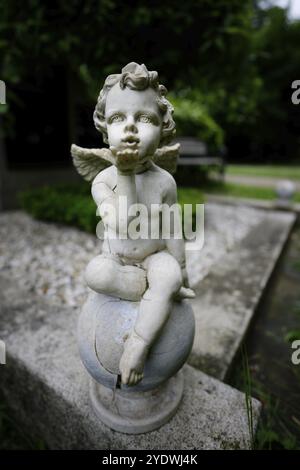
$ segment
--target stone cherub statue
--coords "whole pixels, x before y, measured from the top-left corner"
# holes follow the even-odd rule
[[[184,240],[171,235],[169,239],[158,238],[136,239],[120,235],[125,226],[125,232],[132,218],[128,212],[123,214],[120,204],[121,196],[126,198],[128,207],[141,202],[150,211],[152,205],[159,207],[163,204],[172,205],[177,202],[176,184],[169,171],[174,171],[178,154],[179,144],[168,145],[175,133],[175,124],[172,116],[173,107],[166,98],[166,88],[158,82],[157,72],[147,70],[146,66],[130,62],[119,74],[108,76],[100,93],[94,114],[94,124],[110,147],[101,149],[83,149],[73,144],[71,151],[74,163],[79,173],[86,179],[92,182],[92,196],[100,212],[105,228],[105,237],[100,255],[91,260],[87,267],[85,275],[88,286],[97,293],[134,302],[140,302],[137,317],[133,328],[125,342],[119,365],[122,384],[129,386],[135,386],[143,379],[145,362],[149,351],[163,328],[171,312],[174,299],[193,298],[194,292],[190,289],[186,269]],[[161,215],[156,213],[154,218]]]

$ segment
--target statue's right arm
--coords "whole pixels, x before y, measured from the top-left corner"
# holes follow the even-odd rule
[[[114,177],[109,168],[99,173],[92,183],[92,196],[98,208],[100,216],[105,224],[119,232],[125,231],[127,234],[127,228],[131,219],[128,214],[127,209],[132,205],[137,203],[136,187],[134,174],[130,175],[121,174],[118,169]],[[125,202],[126,200],[126,205],[124,208]]]
[[[117,214],[116,199],[116,194],[111,188],[107,179],[99,174],[94,180],[92,186],[91,192],[94,200],[97,206],[101,217],[105,225],[107,225],[111,227],[115,227],[115,218]]]

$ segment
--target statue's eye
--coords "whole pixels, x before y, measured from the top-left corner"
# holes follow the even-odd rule
[[[151,123],[152,121],[150,116],[143,114],[139,116],[138,119],[140,122],[145,123]]]
[[[110,116],[109,122],[112,123],[122,122],[124,118],[123,119],[123,115],[119,114],[117,114],[113,115],[111,118]]]

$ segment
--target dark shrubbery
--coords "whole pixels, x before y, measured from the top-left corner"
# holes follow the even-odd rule
[[[20,202],[22,207],[35,218],[46,221],[71,225],[75,226],[85,231],[94,233],[97,224],[96,207],[90,194],[90,190],[89,185],[81,184],[76,185],[48,187],[48,186],[36,189],[24,191],[19,196]]]
[[[99,218],[96,214],[96,206],[90,193],[90,185],[85,183],[73,185],[63,185],[48,187],[48,186],[36,189],[24,191],[19,196],[20,202],[23,209],[35,218],[44,221],[71,225],[88,232],[95,233],[97,223],[99,222]],[[186,203],[193,204],[193,213],[195,213],[195,204],[203,203],[204,198],[202,192],[194,188],[178,188],[178,200],[181,205]]]

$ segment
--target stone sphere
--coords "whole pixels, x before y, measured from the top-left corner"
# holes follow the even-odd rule
[[[295,192],[295,185],[292,181],[288,180],[282,180],[277,183],[276,190],[277,197],[282,200],[289,201],[291,200]]]
[[[190,353],[193,343],[195,328],[195,322],[192,309],[186,301],[174,302],[172,311],[158,338],[153,344],[150,350],[145,364],[143,380],[133,387],[121,385],[120,380],[119,362],[123,352],[124,344],[134,325],[138,314],[139,303],[120,299],[97,293],[91,292],[81,311],[78,323],[78,336],[79,350],[82,362],[93,378],[99,383],[113,390],[117,386],[129,391],[145,391],[155,388],[174,375],[185,363]]]

